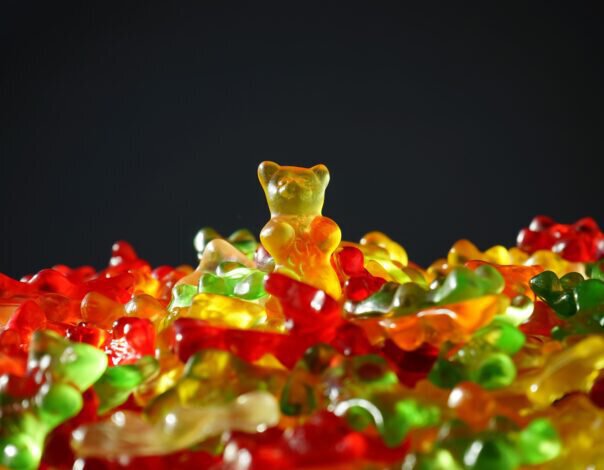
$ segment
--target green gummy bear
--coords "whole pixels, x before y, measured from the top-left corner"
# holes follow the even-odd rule
[[[558,316],[566,320],[564,324],[552,330],[552,334],[555,338],[560,340],[570,334],[579,334],[602,333],[604,328],[604,281],[597,278],[584,279],[580,273],[569,273],[559,279],[552,271],[546,271],[530,279],[530,285],[535,294],[551,307]]]
[[[445,345],[428,376],[429,380],[437,386],[443,388],[451,388],[465,380],[473,381],[486,389],[494,389],[504,387],[511,384],[516,376],[516,368],[511,358],[515,354],[521,349],[525,341],[525,336],[519,329],[503,320],[495,320],[475,333],[470,341],[460,348],[454,350],[453,354],[449,355],[452,345]]]
[[[240,264],[233,262],[226,262],[219,265],[216,273],[204,273],[201,277],[199,282],[198,293],[209,293],[240,298],[246,300],[256,300],[268,295],[264,289],[264,282],[266,273],[258,270],[247,268]]]
[[[408,455],[404,462],[403,468],[410,469],[437,470],[460,469],[485,470],[512,470],[529,465],[543,465],[559,456],[561,449],[561,442],[555,430],[546,418],[538,418],[532,421],[523,429],[519,429],[517,425],[506,418],[496,417],[485,430],[477,431],[459,419],[453,419],[443,422],[438,432],[438,436],[431,449],[426,453],[417,453]]]
[[[23,397],[12,397],[0,386],[0,416],[2,420],[0,431],[0,466],[17,469],[33,469],[38,467],[42,454],[46,437],[57,426],[78,413],[83,405],[82,393],[99,379],[107,367],[107,357],[104,352],[86,344],[71,342],[50,331],[36,331],[32,337],[29,352],[27,374],[39,385],[33,396]],[[8,384],[10,376],[5,376]]]
[[[324,372],[322,378],[324,389],[337,415],[345,415],[348,422],[353,428],[361,430],[373,423],[387,446],[393,447],[399,445],[411,430],[436,425],[440,420],[440,412],[439,408],[401,385],[396,374],[382,356],[370,355],[342,358]]]
[[[597,279],[587,279],[574,287],[574,294],[578,312],[590,310],[604,307],[604,282]]]
[[[441,285],[430,292],[430,299],[434,304],[439,305],[454,303],[473,298],[479,297],[484,295],[501,293],[504,287],[505,283],[503,276],[494,267],[485,264],[477,267],[474,271],[465,267],[458,267],[452,270],[445,278]]]
[[[478,339],[483,339],[493,345],[493,346],[506,354],[512,355],[518,352],[524,345],[526,340],[525,336],[517,327],[502,320],[495,319],[488,325],[482,328],[475,333],[474,337]]]
[[[572,284],[576,284],[576,276],[571,277],[572,282],[562,282],[563,278],[559,279],[555,273],[551,271],[545,271],[530,279],[529,284],[534,293],[548,304],[560,317],[567,318],[576,314],[577,308],[572,290]]]
[[[375,293],[360,302],[347,302],[345,306],[346,311],[356,317],[383,315],[390,312],[394,312],[399,315],[414,311],[425,305],[428,291],[417,284],[412,282],[401,284],[394,282],[387,282]]]
[[[406,394],[398,387],[388,391],[378,391],[374,392],[358,390],[356,394],[339,402],[334,408],[336,415],[345,415],[350,426],[357,430],[363,430],[370,424],[375,425],[385,444],[390,447],[399,446],[411,430],[434,426],[440,422],[441,414],[438,406],[427,403],[411,395]]]
[[[101,377],[94,385],[94,389],[98,396],[100,401],[98,413],[103,414],[124,403],[136,388],[152,378],[159,372],[159,364],[157,360],[151,356],[144,356],[134,364],[128,365],[123,365],[107,368],[105,372]]]
[[[348,314],[358,317],[380,315],[393,312],[394,317],[407,315],[435,305],[442,305],[459,302],[486,295],[501,293],[505,283],[503,277],[494,267],[487,265],[480,265],[474,271],[465,267],[458,267],[454,269],[438,284],[433,288],[429,290],[417,283],[411,282],[400,284],[393,282],[385,283],[378,292],[359,302],[347,302],[344,307]]]
[[[71,342],[51,331],[35,331],[29,348],[28,371],[43,371],[48,382],[57,383],[62,382],[70,384],[80,391],[84,391],[96,382],[106,369],[107,365],[107,357],[104,352],[92,346],[82,343]]]

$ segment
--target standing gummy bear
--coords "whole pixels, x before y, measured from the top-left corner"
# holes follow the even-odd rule
[[[258,176],[265,193],[271,214],[271,219],[261,231],[260,238],[264,247],[275,260],[275,272],[279,272],[323,290],[334,299],[338,299],[342,293],[337,275],[330,262],[331,255],[339,245],[341,238],[341,231],[334,221],[321,215],[324,199],[325,190],[329,181],[329,171],[323,164],[317,165],[309,169],[289,166],[281,166],[273,162],[265,161],[258,167]]]

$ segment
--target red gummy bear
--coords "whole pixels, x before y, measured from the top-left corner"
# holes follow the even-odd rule
[[[188,318],[179,318],[171,325],[171,346],[180,359],[185,362],[198,351],[211,348],[225,350],[230,352],[249,362],[257,361],[266,354],[273,354],[284,366],[292,368],[312,342],[307,339],[279,333],[251,330],[217,327],[209,325],[203,320]]]
[[[151,271],[151,266],[144,259],[139,258],[133,247],[126,241],[121,240],[114,243],[112,247],[112,255],[109,263],[109,267],[104,271],[104,275],[113,276],[117,274],[125,273],[131,270],[136,271],[144,271],[150,273]]]
[[[379,290],[386,281],[384,279],[371,275],[364,267],[364,255],[358,248],[351,246],[344,246],[334,257],[335,263],[341,282],[343,282],[343,289],[345,298],[354,301],[360,301],[365,299]]]
[[[297,335],[312,335],[316,342],[328,342],[334,337],[336,328],[343,322],[340,305],[323,291],[278,273],[272,273],[267,276],[265,283],[265,288],[268,293],[279,299],[284,315],[290,323],[290,332]]]
[[[201,350],[213,348],[228,351],[246,361],[253,362],[260,359],[267,354],[273,354],[285,367],[292,368],[303,355],[308,348],[317,343],[321,342],[311,335],[284,334],[271,332],[220,327],[208,325],[205,321],[191,318],[180,318],[175,321],[167,331],[168,339],[171,348],[179,357],[181,361],[186,362],[192,355]],[[350,323],[343,323],[335,330],[331,343],[338,351],[345,355],[367,354],[374,351],[361,328]]]
[[[579,220],[573,224],[560,224],[546,216],[537,216],[532,221],[529,227],[521,230],[517,236],[517,246],[524,251],[530,253],[540,250],[551,250],[567,260],[577,262],[593,262],[604,257],[604,235],[593,218],[587,217]]]
[[[306,423],[285,430],[278,428],[271,428],[262,433],[250,434],[235,432],[227,444],[223,456],[226,468],[239,468],[245,461],[247,470],[265,470],[302,468],[319,466],[321,468],[363,468],[363,462],[368,460],[386,463],[393,463],[403,459],[408,449],[407,441],[397,448],[387,448],[378,436],[370,436],[351,430],[344,420],[326,411],[322,411],[312,416]]]

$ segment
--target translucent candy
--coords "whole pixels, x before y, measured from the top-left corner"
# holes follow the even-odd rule
[[[269,322],[265,308],[261,305],[243,300],[209,293],[201,293],[193,296],[191,306],[186,309],[179,309],[175,315],[173,314],[167,318],[166,325],[177,318],[194,318],[205,320],[212,325],[237,328],[255,328],[264,326],[267,327]]]
[[[517,242],[519,248],[529,253],[545,249],[558,253],[565,259],[572,261],[583,262],[598,260],[604,256],[604,235],[594,220],[588,217],[581,219],[573,224],[560,224],[545,216],[536,216],[528,228],[523,229],[518,233]]]
[[[460,267],[453,270],[431,289],[426,289],[416,283],[409,282],[404,284],[390,283],[383,285],[381,289],[361,302],[346,302],[345,309],[356,316],[372,316],[391,313],[395,316],[402,316],[418,311],[427,307],[451,304],[487,295],[500,293],[504,287],[504,279],[495,268],[489,265],[481,265],[476,267],[475,271],[464,267]]]
[[[552,271],[546,271],[531,279],[530,284],[535,294],[545,301],[564,321],[551,332],[556,338],[560,339],[572,334],[578,334],[601,333],[604,328],[604,281],[597,279],[584,279],[580,273],[569,273],[559,279]]]
[[[548,250],[538,250],[529,254],[515,247],[508,249],[500,245],[494,246],[482,252],[469,240],[459,240],[451,248],[446,259],[436,260],[428,269],[429,274],[433,279],[443,276],[456,267],[465,265],[473,261],[479,261],[502,266],[537,266],[544,270],[551,270],[561,276],[570,272],[580,272],[584,270],[583,264],[564,259],[558,254]]]
[[[225,239],[236,248],[250,258],[252,258],[258,246],[258,243],[253,233],[246,229],[240,229],[234,232],[228,237],[222,237],[217,231],[210,227],[204,227],[197,233],[194,239],[194,246],[198,254],[199,259],[201,259],[206,248],[211,241],[217,239]]]
[[[199,293],[209,293],[240,298],[247,300],[255,300],[267,296],[264,287],[264,283],[265,273],[259,270],[252,270],[236,263],[222,263],[218,268],[217,274],[209,273],[204,273],[200,279],[199,288]]]
[[[549,464],[560,455],[561,447],[560,438],[549,421],[542,419],[532,420],[524,429],[520,428],[504,418],[499,418],[490,428],[481,432],[477,432],[462,421],[450,421],[441,426],[434,447],[427,452],[408,454],[402,466],[406,469],[439,469],[511,470],[524,465]]]
[[[378,437],[357,432],[350,428],[345,421],[326,411],[313,414],[305,423],[290,427],[285,430],[278,428],[270,428],[266,432],[253,434],[234,433],[226,444],[224,452],[224,464],[226,468],[247,468],[251,470],[308,468],[353,469],[373,468],[372,462],[379,468],[400,461],[407,452],[408,443],[392,448],[387,448]]]
[[[516,376],[516,368],[511,357],[521,349],[525,341],[524,335],[515,327],[503,321],[494,321],[487,326],[477,331],[468,343],[460,347],[442,347],[441,356],[432,369],[429,376],[430,380],[440,387],[451,388],[463,381],[472,381],[487,389],[500,388],[511,384]]]
[[[202,406],[213,404],[226,404],[236,397],[257,390],[271,391],[275,396],[279,394],[284,382],[284,372],[282,368],[256,365],[249,363],[226,351],[206,348],[192,356],[187,362],[182,375],[175,383],[151,401],[146,408],[145,412],[156,420],[171,412],[173,407]]]
[[[604,339],[598,336],[589,336],[565,350],[553,355],[542,370],[531,376],[524,378],[526,385],[526,395],[533,404],[540,407],[546,407],[566,394],[575,391],[589,391],[600,371],[604,366]]]
[[[100,402],[98,410],[99,414],[103,414],[112,409],[124,403],[137,387],[150,379],[159,372],[158,362],[152,356],[143,356],[137,363],[130,365],[122,365],[108,368],[100,378],[94,385],[94,389],[100,399]]]
[[[153,421],[140,414],[127,411],[118,411],[107,420],[76,429],[73,434],[72,445],[77,455],[110,458],[167,454],[190,447],[211,437],[233,430],[252,432],[277,424],[279,420],[278,404],[274,396],[268,392],[256,391],[237,397],[232,403],[223,405],[210,405],[202,407],[174,407],[161,419]]]
[[[94,383],[103,373],[107,364],[107,359],[104,353],[88,345],[69,342],[51,332],[37,332],[32,336],[26,377],[4,376],[0,383],[0,417],[2,425],[0,429],[0,464],[12,468],[37,469],[42,454],[45,438],[52,429],[79,412],[83,405],[82,392]]]
[[[304,278],[311,285],[322,290],[335,299],[340,297],[341,289],[337,276],[330,262],[331,255],[338,246],[341,238],[340,229],[334,221],[321,215],[324,199],[324,193],[329,181],[329,172],[323,164],[307,169],[286,166],[282,167],[272,162],[263,162],[258,169],[258,176],[264,190],[271,213],[271,219],[262,230],[260,238],[263,245],[275,261],[275,270],[298,279]]]
[[[467,240],[460,240],[426,270],[414,263],[400,244],[378,231],[367,232],[358,242],[342,241],[339,226],[321,213],[330,172],[322,165],[301,169],[264,161],[257,171],[272,216],[258,237],[243,228],[224,238],[212,228],[201,228],[194,241],[199,266],[152,266],[125,240],[114,243],[107,267],[55,265],[16,279],[0,273],[0,468],[85,470],[206,468],[213,470],[329,469],[334,470],[405,469],[442,470],[583,469],[604,467],[604,451],[599,439],[604,418],[604,236],[592,218],[568,226],[539,215],[519,236],[517,248],[496,245],[483,251]]]
[[[586,468],[598,468],[604,465],[604,446],[601,437],[604,427],[604,411],[594,406],[586,396],[579,394],[574,394],[565,398],[549,411],[549,418],[559,433],[563,444],[560,451],[560,456],[548,464],[548,468],[559,470]]]
[[[249,268],[253,268],[254,264],[247,256],[225,240],[219,239],[212,239],[205,247],[197,268],[191,273],[181,278],[177,283],[175,287],[184,284],[198,286],[201,276],[205,273],[215,273],[219,265],[224,262],[235,262]]]

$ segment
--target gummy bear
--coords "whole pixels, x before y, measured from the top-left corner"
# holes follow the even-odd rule
[[[385,358],[374,354],[344,358],[333,349],[323,345],[317,345],[309,350],[293,370],[283,390],[281,401],[282,412],[292,415],[312,412],[318,407],[332,409],[336,415],[346,417],[351,426],[360,432],[372,425],[376,428],[387,446],[392,447],[399,446],[411,429],[430,426],[438,423],[440,413],[436,407],[399,384],[396,373]]]
[[[111,415],[110,419],[83,427],[73,433],[73,443],[78,455],[117,458],[121,456],[162,455],[188,447],[216,434],[235,429],[253,432],[259,426],[275,425],[280,417],[275,397],[283,385],[283,374],[281,370],[249,364],[226,351],[205,349],[189,358],[183,375],[169,388],[150,402],[145,408],[143,414],[121,410]],[[136,364],[136,368],[132,366],[111,367],[95,386],[101,398],[101,407],[112,404],[104,400],[103,393],[117,388],[121,397],[144,379],[141,373],[153,373],[155,365],[152,358],[148,357]],[[109,399],[117,397],[109,395]]]
[[[405,456],[409,446],[407,441],[392,449],[385,446],[379,437],[358,432],[352,429],[345,420],[327,411],[321,411],[312,415],[306,422],[283,429],[277,427],[269,428],[265,432],[252,434],[236,432],[229,438],[224,450],[224,468],[243,468],[253,470],[334,469],[358,470],[371,468],[390,468],[388,464],[394,464]],[[376,467],[367,462],[378,463]]]
[[[604,281],[594,278],[585,280],[580,273],[570,273],[559,279],[552,271],[546,271],[531,279],[530,285],[535,294],[547,303],[563,321],[561,325],[552,329],[552,335],[559,340],[571,334],[578,334],[601,333],[604,329]]]
[[[356,301],[361,301],[373,294],[382,287],[386,280],[380,277],[374,276],[365,268],[365,261],[363,252],[360,249],[353,246],[343,246],[336,254],[333,259],[340,278],[344,285],[344,296],[347,300]]]
[[[524,335],[515,327],[502,320],[494,320],[488,325],[475,332],[470,341],[462,346],[456,348],[450,345],[444,347],[429,376],[430,380],[439,387],[451,388],[463,381],[472,381],[487,389],[493,389],[510,385],[516,377],[516,369],[511,357],[521,349],[525,341]]]
[[[331,256],[340,243],[341,237],[340,229],[334,221],[321,215],[325,190],[329,181],[329,173],[325,165],[317,165],[309,169],[295,167],[281,166],[272,162],[263,162],[258,169],[258,176],[265,193],[271,214],[271,219],[262,230],[260,236],[262,244],[271,255],[275,262],[275,270],[299,280],[303,278],[311,285],[324,291],[333,298],[338,299],[341,293],[340,283],[330,261]]]
[[[88,345],[70,342],[49,331],[37,331],[32,336],[26,377],[4,376],[0,379],[0,417],[2,425],[0,429],[0,464],[11,468],[32,469],[38,466],[42,453],[46,436],[52,429],[79,412],[83,405],[82,392],[94,383],[103,373],[107,365],[107,356],[101,351]]]
[[[199,290],[200,293],[209,293],[240,298],[246,300],[256,300],[266,296],[263,284],[264,284],[265,273],[258,270],[248,268],[238,263],[230,262],[226,262],[219,265],[216,273],[205,273],[200,277]]]
[[[94,385],[94,389],[99,398],[99,402],[98,413],[102,414],[124,403],[135,389],[146,381],[150,379],[159,372],[158,361],[151,356],[144,356],[134,364],[121,365],[107,368],[105,372]]]
[[[457,470],[512,470],[529,465],[538,465],[548,463],[560,455],[561,443],[557,431],[547,419],[537,418],[522,428],[502,417],[498,417],[491,427],[483,431],[476,433],[473,428],[463,421],[446,421],[439,430],[437,440],[429,452],[409,454],[403,464],[403,468],[411,470],[442,470],[446,469]]]
[[[560,435],[563,445],[559,456],[554,460],[548,463],[548,469],[555,470],[601,468],[604,464],[604,447],[601,437],[604,427],[604,411],[595,407],[585,395],[579,394],[571,394],[558,402],[555,407],[549,410],[548,416]]]
[[[167,454],[188,448],[213,436],[234,430],[254,432],[260,427],[274,426],[278,423],[279,415],[277,401],[271,393],[264,391],[256,391],[241,395],[232,402],[227,404],[200,406],[176,406],[159,419],[149,419],[139,413],[128,411],[117,411],[107,420],[83,426],[73,432],[72,446],[77,455],[113,458]]]
[[[547,249],[559,254],[565,259],[578,262],[592,262],[604,257],[604,235],[594,220],[588,216],[572,224],[560,224],[546,216],[537,216],[531,222],[530,226],[521,230],[518,235],[517,240],[518,247],[529,253],[542,249]]]
[[[524,387],[527,398],[537,407],[545,407],[567,394],[574,391],[589,391],[597,378],[599,371],[604,368],[604,339],[599,336],[587,336],[579,342],[564,350],[554,354],[550,357],[544,367],[536,373],[521,377],[518,386]]]
[[[503,276],[491,265],[480,265],[473,271],[465,267],[458,267],[427,289],[412,281],[401,285],[393,282],[386,283],[374,294],[359,302],[347,301],[344,306],[349,318],[356,319],[355,323],[364,328],[371,342],[377,343],[383,340],[383,336],[389,337],[401,348],[408,351],[419,348],[424,342],[439,347],[445,340],[459,343],[467,341],[473,332],[488,323],[494,315],[503,313],[509,305],[509,298],[499,294],[504,286]]]

